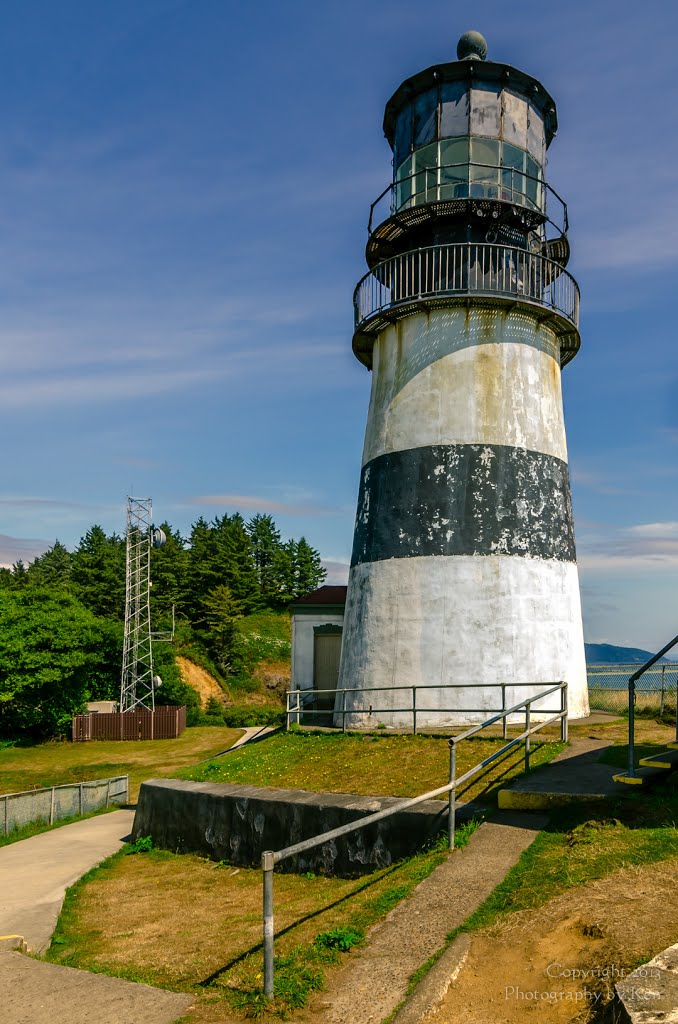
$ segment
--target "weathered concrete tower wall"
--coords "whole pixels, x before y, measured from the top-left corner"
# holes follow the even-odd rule
[[[429,241],[421,229],[428,212],[437,243],[376,260],[389,251],[374,231],[367,248],[374,269],[357,289],[355,352],[373,371],[344,628],[339,687],[361,687],[346,706],[379,708],[378,721],[390,725],[408,724],[412,716],[387,710],[411,706],[411,693],[374,689],[417,685],[418,721],[432,725],[481,719],[500,705],[500,691],[490,684],[505,683],[508,706],[560,680],[568,681],[570,714],[579,718],[588,710],[583,638],[561,389],[561,367],[578,349],[576,284],[563,269],[569,250],[563,233],[554,241],[546,237],[541,171],[538,201],[530,205],[525,194],[503,189],[506,173],[488,174],[473,203],[473,161],[467,187],[444,193],[444,169],[427,167],[419,202],[416,191],[403,210],[397,208],[402,189],[396,172],[394,211],[381,236],[398,232],[391,224],[414,212],[410,240]],[[509,221],[515,210],[528,219],[521,236]],[[368,724],[363,715],[349,717],[352,727]],[[399,248],[406,250],[407,222]],[[453,64],[449,78],[462,77]]]
[[[375,341],[372,387],[344,629],[341,687],[350,685],[443,687],[451,683],[476,683],[472,690],[420,690],[417,709],[467,707],[497,709],[500,692],[482,683],[535,682],[535,690],[520,686],[506,691],[509,706],[542,689],[545,681],[569,680],[571,711],[576,716],[586,713],[586,676],[562,404],[558,339],[550,329],[524,313],[474,309],[448,309],[415,314],[385,329]],[[393,691],[372,696],[369,701],[380,708],[408,706],[410,694]],[[445,715],[429,715],[429,724],[444,724]],[[378,720],[398,724],[382,713]]]

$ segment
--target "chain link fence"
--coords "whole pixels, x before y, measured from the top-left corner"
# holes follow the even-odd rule
[[[129,801],[129,776],[123,776],[0,795],[0,834],[8,835],[12,832],[30,824],[39,823],[51,824],[60,819],[87,814],[112,805],[122,805]]]
[[[639,667],[638,663],[627,665],[588,665],[587,671],[590,709],[620,713],[628,711],[628,679]],[[678,677],[678,663],[673,664],[657,664],[642,675],[636,683],[636,712],[642,715],[675,715]]]

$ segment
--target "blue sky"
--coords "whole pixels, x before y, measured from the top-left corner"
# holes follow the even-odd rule
[[[563,376],[587,640],[657,648],[678,630],[678,366],[675,305],[678,264],[678,87],[674,68],[678,10],[665,2],[486,3],[471,17],[466,5],[345,0],[341,5],[295,0],[246,4],[225,0],[28,0],[2,8],[0,39],[0,426],[4,441],[0,487],[0,564],[31,556],[56,538],[72,546],[92,522],[123,531],[125,494],[153,495],[156,515],[187,531],[200,514],[271,511],[286,536],[305,534],[330,563],[331,579],[341,581],[349,555],[370,377],[351,354],[352,288],[365,271],[363,254],[369,205],[390,179],[390,152],[380,130],[384,104],[402,79],[429,65],[454,58],[457,37],[471,26],[486,34],[492,58],[519,66],[544,82],[558,102],[560,131],[550,150],[549,180],[569,203],[574,274],[582,289],[582,351]]]

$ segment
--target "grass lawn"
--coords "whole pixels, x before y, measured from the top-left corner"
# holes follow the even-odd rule
[[[152,851],[134,856],[115,855],[69,890],[48,957],[55,962],[193,993],[198,1001],[198,1011],[189,1021],[224,1021],[225,1001],[231,1009],[257,1015],[262,1006],[261,871],[216,864],[198,856]],[[276,997],[270,1011],[281,1016],[305,1002],[310,992],[322,986],[327,971],[340,961],[340,948],[362,941],[365,928],[382,918],[448,855],[442,845],[357,880],[304,875],[280,874],[275,877],[276,929]],[[458,846],[463,846],[474,826],[467,826],[459,831]]]
[[[259,743],[194,768],[180,770],[179,777],[187,779],[370,795],[415,796],[445,784],[449,776],[449,750],[446,738],[440,737],[347,734],[323,732],[291,731],[275,735]],[[461,799],[490,798],[499,786],[523,770],[523,750],[519,746],[457,793]],[[457,756],[457,774],[461,775],[503,745],[503,740],[473,738],[459,745]],[[531,764],[535,767],[553,758],[563,747],[555,738],[540,742],[533,736]]]
[[[180,769],[229,748],[241,734],[243,730],[220,727],[196,727],[186,729],[179,738],[171,740],[141,741],[93,741],[85,743],[50,742],[28,746],[7,746],[0,748],[0,793],[8,793],[62,784],[126,774],[130,775],[130,800],[136,799],[141,781],[146,779],[173,775]]]

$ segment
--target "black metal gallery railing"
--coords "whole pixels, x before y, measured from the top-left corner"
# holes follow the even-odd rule
[[[577,330],[579,315],[579,288],[574,278],[557,263],[540,254],[515,247],[488,243],[455,243],[414,250],[383,261],[361,279],[354,292],[355,330],[362,331],[373,316],[417,300],[476,295],[522,300],[542,306],[565,318]]]
[[[426,204],[468,199],[496,200],[536,212],[560,234],[566,234],[569,228],[567,205],[555,190],[542,179],[515,168],[476,162],[465,162],[419,168],[409,175],[401,177],[387,187],[371,205],[368,232],[372,233],[374,226],[406,209]]]

